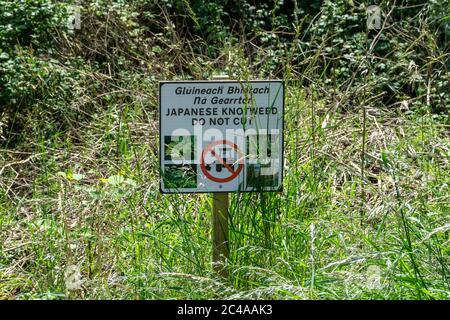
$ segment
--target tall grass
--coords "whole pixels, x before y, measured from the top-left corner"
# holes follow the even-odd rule
[[[81,128],[81,143],[60,140],[57,136],[36,142],[32,146],[40,153],[27,163],[9,166],[3,170],[0,218],[1,226],[1,293],[3,298],[215,298],[387,298],[447,298],[450,290],[448,275],[449,250],[448,183],[449,172],[446,128],[434,122],[431,117],[399,116],[393,109],[375,117],[368,108],[366,155],[368,163],[364,224],[360,224],[359,162],[360,134],[358,115],[327,111],[327,104],[287,79],[285,150],[285,185],[282,194],[261,193],[232,195],[230,214],[230,278],[226,281],[215,275],[211,267],[210,219],[211,199],[206,195],[159,195],[157,158],[154,148],[155,141],[145,133],[153,127],[140,107],[129,105],[106,111],[96,124]],[[66,290],[66,270],[71,264],[79,268],[82,284],[77,290]],[[20,183],[17,173],[24,170],[34,175],[27,186],[12,193],[7,187]],[[14,154],[14,150],[2,150],[4,160]]]

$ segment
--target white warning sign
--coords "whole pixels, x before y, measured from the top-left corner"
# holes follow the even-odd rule
[[[174,81],[160,82],[159,94],[160,102],[160,155],[161,193],[229,192],[238,191],[245,192],[280,191],[282,187],[283,173],[283,135],[284,89],[282,80],[270,81]]]

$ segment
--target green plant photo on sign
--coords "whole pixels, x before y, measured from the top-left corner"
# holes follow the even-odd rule
[[[178,189],[183,188],[197,188],[197,179],[196,166],[195,168],[191,165],[165,165],[164,175],[163,178],[164,184],[170,188]]]

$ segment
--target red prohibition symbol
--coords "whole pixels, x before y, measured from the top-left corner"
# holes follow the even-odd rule
[[[236,144],[227,140],[218,140],[211,143],[204,149],[202,153],[200,166],[203,173],[207,178],[215,182],[222,183],[228,182],[234,179],[239,175],[243,168],[242,157],[237,160],[238,164],[237,170],[231,166],[221,157],[214,150],[215,146],[226,145],[231,146],[240,157],[242,153],[239,149]],[[209,153],[218,160],[220,164],[224,166],[231,174],[227,177],[221,178],[213,176],[210,172],[206,169],[205,158]]]

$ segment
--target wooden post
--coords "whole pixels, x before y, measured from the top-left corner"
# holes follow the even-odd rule
[[[228,278],[228,270],[226,266],[226,262],[229,257],[229,249],[228,244],[229,237],[228,230],[229,202],[229,193],[213,193],[212,218],[212,234],[213,256],[212,258],[213,268],[218,274],[224,278]],[[228,76],[213,76],[213,80],[229,80]]]
[[[213,269],[221,276],[225,278],[228,277],[228,271],[225,264],[227,259],[229,258],[228,237],[228,219],[229,197],[229,193],[213,193],[213,212],[212,219],[213,231],[212,235],[213,251]]]

